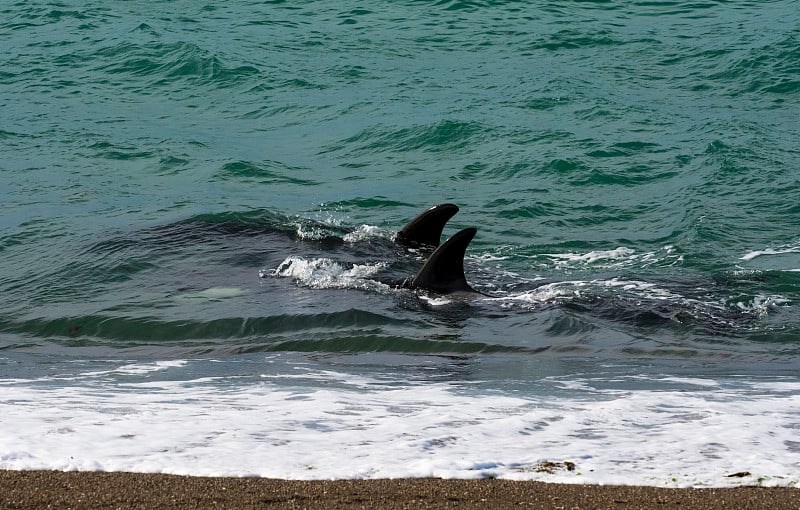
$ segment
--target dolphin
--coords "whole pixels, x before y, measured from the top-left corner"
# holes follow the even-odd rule
[[[453,235],[443,244],[438,247],[429,257],[423,266],[414,276],[403,283],[402,287],[410,289],[417,289],[445,295],[457,294],[470,295],[480,295],[481,293],[472,288],[466,280],[464,269],[464,258],[468,245],[477,233],[476,228],[466,228]]]
[[[378,277],[378,281],[394,288],[417,290],[438,294],[471,294],[482,295],[467,283],[464,272],[464,257],[469,244],[478,231],[474,228],[468,228],[460,231],[441,244],[441,239],[444,228],[449,220],[459,211],[459,207],[451,203],[443,203],[428,208],[415,217],[396,233],[392,240],[393,244],[418,253],[430,253],[424,264],[413,277],[402,279]],[[321,240],[326,246],[337,247],[344,243],[344,239],[336,236],[328,236]],[[271,273],[261,272],[261,277]]]
[[[458,206],[448,203],[433,206],[418,215],[396,234],[394,241],[401,245],[412,248],[425,247],[438,247],[440,244],[441,236],[445,225],[459,210]]]
[[[416,275],[393,286],[415,290],[421,290],[438,294],[481,294],[467,283],[464,271],[464,258],[468,245],[477,233],[476,228],[466,228],[453,235],[440,245],[441,237],[445,225],[460,209],[450,202],[433,206],[418,215],[408,223],[396,234],[394,241],[403,246],[411,248],[436,248]]]

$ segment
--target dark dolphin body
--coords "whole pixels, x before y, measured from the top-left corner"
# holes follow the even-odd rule
[[[464,273],[464,255],[477,231],[473,228],[464,229],[440,243],[445,226],[460,209],[454,204],[444,203],[425,210],[410,221],[391,239],[378,236],[351,242],[344,240],[353,229],[304,220],[299,222],[268,211],[200,215],[174,223],[123,234],[90,247],[106,267],[119,267],[129,278],[134,273],[149,269],[157,259],[161,265],[178,267],[186,259],[199,258],[208,262],[209,267],[223,267],[248,273],[267,258],[270,264],[278,264],[301,249],[303,258],[335,258],[340,264],[362,264],[365,259],[386,262],[378,273],[368,278],[394,288],[469,300],[486,296],[469,285]],[[558,306],[580,313],[588,313],[608,319],[641,325],[698,322],[713,331],[725,331],[758,317],[758,310],[751,312],[719,305],[719,298],[709,298],[706,294],[718,287],[712,282],[699,283],[692,281],[683,286],[673,281],[666,287],[675,294],[674,300],[649,296],[646,292],[624,291],[616,287],[580,287],[581,292],[540,303],[539,308]],[[176,276],[175,287],[182,291],[198,290],[204,286],[200,281],[207,270],[201,267],[190,267],[193,278],[189,282],[183,274]],[[215,281],[214,269],[208,269],[208,281]],[[273,275],[275,271],[259,271],[262,277]],[[698,297],[697,288],[707,289]],[[420,255],[427,258],[421,264]],[[563,282],[567,290],[571,283]],[[500,297],[510,297],[507,292]]]
[[[399,244],[409,247],[422,247],[427,246],[438,247],[440,243],[441,235],[445,225],[459,210],[458,206],[451,204],[441,204],[432,207],[421,213],[407,224],[404,228],[399,231],[394,240]]]
[[[426,209],[410,221],[388,242],[375,239],[352,246],[344,238],[353,230],[312,222],[304,223],[313,230],[319,229],[321,235],[305,241],[322,254],[337,251],[354,261],[369,257],[378,257],[390,262],[390,271],[400,268],[402,272],[396,276],[376,279],[392,287],[419,290],[441,294],[476,293],[465,281],[463,260],[467,246],[476,233],[475,229],[467,229],[457,233],[440,246],[443,230],[449,220],[459,211],[459,207],[449,202]],[[159,246],[170,253],[178,246],[196,246],[204,243],[220,245],[219,235],[225,238],[223,251],[231,252],[234,259],[262,258],[264,252],[285,254],[296,241],[303,239],[296,228],[287,226],[285,219],[266,213],[247,214],[226,213],[218,215],[201,215],[172,224],[155,227],[97,244],[94,249],[118,253],[121,247],[144,245]],[[413,278],[408,278],[407,258],[398,253],[398,246],[406,254],[431,254],[426,262]],[[262,277],[271,273],[261,272]]]
[[[458,302],[486,296],[469,285],[464,273],[464,255],[477,231],[473,228],[464,229],[440,243],[445,225],[460,209],[454,204],[444,203],[422,211],[391,238],[380,236],[356,236],[356,241],[345,240],[355,229],[286,216],[266,210],[201,214],[173,223],[118,234],[88,247],[98,269],[85,274],[85,281],[102,282],[101,275],[112,271],[124,279],[142,278],[155,288],[164,288],[168,291],[189,292],[220,285],[219,268],[223,268],[230,279],[249,279],[255,267],[278,267],[257,272],[262,277],[277,275],[278,269],[298,258],[305,260],[333,260],[344,267],[378,261],[382,262],[367,279],[393,288],[453,297]],[[729,331],[758,319],[763,312],[758,308],[743,311],[738,304],[740,294],[752,291],[739,277],[733,283],[709,281],[662,282],[670,296],[654,295],[645,288],[628,290],[612,285],[575,283],[554,281],[554,297],[550,298],[546,288],[541,296],[535,293],[536,288],[549,285],[546,280],[506,281],[478,273],[475,278],[497,282],[499,295],[492,296],[510,302],[521,296],[520,303],[532,303],[536,310],[558,307],[580,315],[587,313],[607,319],[640,325],[697,323],[711,331]],[[478,299],[491,309],[497,301]],[[527,312],[532,306],[522,304],[518,308]],[[570,316],[566,321],[572,328],[576,321]]]
[[[477,232],[476,228],[467,228],[456,233],[434,251],[416,275],[405,282],[404,286],[413,289],[420,289],[441,294],[480,294],[467,283],[464,272],[464,258],[467,247]]]
[[[407,279],[398,286],[410,289],[417,289],[440,294],[480,294],[467,283],[464,272],[464,257],[469,244],[477,232],[476,228],[467,228],[453,235],[443,244],[439,245],[444,226],[459,210],[455,204],[441,204],[432,207],[411,220],[395,237],[395,241],[403,246],[416,247],[433,246],[437,247],[414,277]]]

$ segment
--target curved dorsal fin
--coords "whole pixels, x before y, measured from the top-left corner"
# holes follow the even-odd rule
[[[434,247],[439,246],[442,232],[445,225],[450,218],[458,212],[459,208],[453,204],[441,204],[432,207],[418,215],[412,220],[401,230],[396,235],[395,241],[406,246],[412,246],[426,245]]]
[[[433,252],[424,265],[408,284],[412,288],[417,288],[443,294],[458,292],[477,292],[468,285],[464,273],[464,258],[467,247],[477,232],[476,228],[467,228],[455,234]]]

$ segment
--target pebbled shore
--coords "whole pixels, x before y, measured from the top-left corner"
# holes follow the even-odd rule
[[[800,489],[747,487],[719,489],[668,489],[651,487],[556,484],[485,479],[481,480],[409,479],[305,481],[252,478],[213,478],[152,474],[108,472],[10,471],[0,471],[0,509],[36,509],[40,508],[83,509],[117,508],[132,509],[194,509],[198,508],[277,509],[321,508],[328,509],[382,508],[389,509],[439,509],[454,508],[625,509],[643,508],[718,509],[747,508],[800,509]]]

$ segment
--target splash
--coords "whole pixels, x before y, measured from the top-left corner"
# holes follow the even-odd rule
[[[343,238],[345,242],[352,243],[373,239],[373,238],[388,237],[379,227],[364,224],[347,234]]]
[[[349,267],[327,258],[306,259],[302,257],[291,256],[287,258],[273,271],[263,270],[259,272],[259,276],[263,278],[268,276],[293,278],[304,286],[317,289],[330,288],[355,288],[371,290],[381,290],[388,286],[369,278],[385,267],[386,263],[364,264],[355,264]]]

